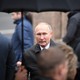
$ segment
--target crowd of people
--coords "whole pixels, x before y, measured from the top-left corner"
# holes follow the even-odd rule
[[[35,28],[33,33],[33,30],[31,17],[32,16],[27,13],[28,14],[26,17],[26,13],[21,14],[21,12],[12,12],[12,20],[13,18],[15,25],[16,23],[15,31],[12,37],[12,39],[10,42],[4,35],[0,34],[0,70],[0,79],[3,80],[80,80],[80,75],[79,52],[79,42],[80,44],[79,37],[79,24],[80,20],[79,17],[80,13],[78,12],[74,12],[69,13],[69,19],[67,27],[68,27],[67,32],[67,33],[63,39],[63,42],[59,43],[56,43],[53,39],[52,41],[52,37],[54,33],[52,29],[51,25],[45,22],[40,22]],[[35,35],[36,44],[34,44],[34,37]],[[24,51],[22,51],[22,45],[24,45]],[[23,31],[23,36],[22,35],[22,24],[23,24]],[[22,40],[22,36],[23,38],[23,42]],[[22,20],[23,18],[23,23]]]

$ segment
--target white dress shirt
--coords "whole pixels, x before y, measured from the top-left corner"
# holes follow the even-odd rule
[[[50,47],[50,42],[48,45],[43,48],[41,45],[40,47],[42,51],[44,48],[47,49]]]

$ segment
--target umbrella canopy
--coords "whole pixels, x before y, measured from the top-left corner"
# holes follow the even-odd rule
[[[0,11],[3,12],[8,12],[21,11],[22,12],[22,16],[23,15],[23,11],[30,11],[35,12],[50,11],[63,11],[63,12],[76,10],[80,10],[80,0],[1,0],[0,3]],[[23,25],[23,16],[22,17],[22,54],[24,52],[23,49],[24,51],[24,46],[23,45],[24,41],[23,30],[24,26]]]
[[[29,11],[37,12],[48,11],[63,11],[63,12],[67,11],[80,10],[80,0],[2,0],[1,4],[0,2],[1,6],[0,8],[2,8],[0,10],[3,11],[11,12],[14,11],[19,11],[23,10],[26,11],[24,10]]]

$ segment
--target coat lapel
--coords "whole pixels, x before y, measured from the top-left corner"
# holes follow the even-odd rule
[[[35,49],[35,53],[40,53],[41,51],[39,44],[36,44],[35,47],[34,51]]]

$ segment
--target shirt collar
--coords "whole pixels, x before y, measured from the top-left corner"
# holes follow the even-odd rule
[[[22,18],[20,19],[18,19],[14,21],[14,24],[20,24],[18,23],[22,22]],[[25,17],[23,17],[23,20],[27,18]]]
[[[48,49],[50,47],[50,43],[48,43],[48,44],[45,48],[45,49]],[[43,50],[44,48],[42,47],[40,45],[40,49]]]

